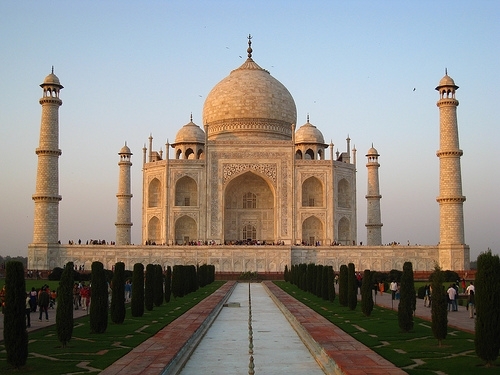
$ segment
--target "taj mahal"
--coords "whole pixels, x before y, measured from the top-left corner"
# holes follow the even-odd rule
[[[353,263],[357,270],[387,271],[402,268],[404,262],[412,261],[414,270],[431,271],[436,264],[444,269],[469,270],[469,249],[464,240],[463,202],[458,127],[456,110],[459,103],[455,96],[458,87],[447,73],[437,85],[440,134],[440,148],[437,152],[439,167],[440,242],[436,245],[382,245],[381,196],[379,189],[379,152],[371,145],[365,155],[368,174],[366,236],[357,234],[356,170],[359,158],[348,136],[341,152],[334,152],[334,143],[326,143],[321,131],[307,119],[305,124],[297,126],[297,111],[293,97],[286,87],[253,60],[252,37],[248,37],[247,60],[213,87],[204,101],[201,127],[191,120],[178,130],[174,142],[155,147],[152,136],[142,150],[142,197],[131,197],[131,180],[132,152],[126,144],[118,151],[116,240],[109,244],[61,244],[59,240],[59,204],[62,198],[59,194],[59,107],[63,104],[60,95],[63,86],[53,70],[40,85],[44,94],[39,102],[42,108],[36,179],[33,240],[28,247],[28,269],[50,270],[71,261],[88,269],[93,261],[101,261],[108,270],[121,260],[129,270],[137,263],[171,266],[178,264],[214,264],[217,272],[283,272],[286,266],[302,263],[330,264],[337,271],[342,264]],[[131,245],[131,199],[142,199],[141,245]]]

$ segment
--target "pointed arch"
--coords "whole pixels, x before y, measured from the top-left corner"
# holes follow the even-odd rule
[[[192,148],[188,148],[187,150],[186,148],[185,155],[185,159],[195,159],[195,155],[196,156]]]
[[[349,182],[344,178],[342,178],[338,183],[338,206],[342,208],[350,208],[351,206],[350,201],[351,203],[351,188]]]
[[[184,176],[177,181],[175,185],[175,206],[198,206],[198,189],[196,181],[192,178],[188,176]]]
[[[304,155],[304,159],[309,160],[315,160],[315,153],[312,149],[308,149],[305,153]]]
[[[198,238],[197,233],[198,233],[197,229],[197,225],[196,221],[192,218],[186,215],[184,215],[177,219],[175,223],[175,243],[180,245],[181,244],[187,244],[192,241],[196,241]]]
[[[339,221],[338,226],[338,242],[344,245],[351,245],[351,239],[350,222],[346,217],[342,217]]]
[[[245,226],[250,225],[255,226],[255,239],[272,242],[275,240],[275,217],[276,213],[275,202],[275,195],[272,185],[263,177],[251,171],[247,171],[233,178],[227,185],[224,192],[224,240],[229,242],[234,241],[239,241],[249,239],[243,236],[243,230]]]
[[[302,187],[302,207],[324,207],[324,198],[323,185],[320,180],[316,177],[313,176],[308,178],[303,182]]]
[[[324,237],[325,239],[324,230],[324,226],[321,220],[315,216],[311,216],[303,221],[302,226],[302,243],[309,245],[316,245],[317,243],[324,244]]]
[[[155,178],[149,183],[148,192],[148,207],[156,207],[160,206],[161,202],[161,185],[160,181],[156,178]]]
[[[158,243],[158,245],[161,241],[161,236],[160,232],[161,232],[160,220],[155,216],[154,216],[149,220],[148,225],[148,231],[147,240],[151,242],[152,243]]]

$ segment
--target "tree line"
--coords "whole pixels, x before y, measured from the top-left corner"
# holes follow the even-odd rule
[[[170,302],[171,296],[175,298],[184,296],[198,289],[211,283],[215,280],[215,266],[205,264],[201,266],[187,265],[175,265],[172,269],[169,265],[164,273],[161,265],[148,264],[144,270],[144,264],[136,263],[133,268],[132,279],[131,316],[136,317],[142,317],[145,309],[150,311],[155,307]],[[14,368],[18,369],[26,364],[28,353],[28,336],[25,319],[26,295],[26,287],[23,262],[17,261],[10,261],[6,264],[4,324],[4,341],[7,354],[7,360]],[[126,315],[125,294],[126,270],[123,262],[116,263],[109,283],[110,270],[105,270],[102,262],[93,262],[91,268],[91,302],[89,311],[90,327],[90,333],[105,333],[108,325],[108,316],[115,325],[123,323]],[[56,327],[58,339],[64,349],[72,337],[74,323],[73,318],[73,304],[74,262],[68,262],[62,270],[57,291]]]
[[[338,301],[341,306],[355,310],[358,303],[358,287],[361,297],[361,311],[366,316],[371,316],[374,305],[373,293],[377,293],[377,284],[382,280],[386,281],[386,277],[381,277],[381,273],[368,270],[364,270],[361,282],[356,275],[354,264],[341,265],[337,273],[333,272],[333,267],[311,263],[294,265],[289,270],[286,266],[284,277],[286,281],[296,286],[303,291],[311,293],[325,300],[334,301],[336,292],[334,287],[338,282]],[[499,255],[493,255],[490,249],[477,258],[477,271],[475,279],[475,306],[476,310],[475,333],[475,341],[476,355],[484,361],[487,366],[491,366],[498,357],[500,350],[500,259]],[[431,314],[432,318],[431,325],[433,334],[440,346],[447,335],[448,329],[446,290],[444,284],[448,279],[457,274],[452,271],[445,271],[436,265],[434,270],[430,277],[432,292]],[[393,270],[388,274],[391,279],[400,282],[400,299],[398,307],[398,324],[401,332],[411,332],[414,328],[414,315],[417,295],[414,284],[412,262],[405,262],[402,271]]]

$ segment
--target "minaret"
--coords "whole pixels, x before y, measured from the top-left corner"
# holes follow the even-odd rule
[[[469,269],[470,261],[469,248],[465,245],[464,234],[463,203],[466,199],[462,194],[461,168],[460,159],[463,153],[459,146],[457,115],[456,109],[459,103],[455,96],[455,92],[459,87],[455,85],[454,80],[448,76],[447,71],[436,88],[440,95],[437,105],[440,113],[440,148],[437,152],[440,162],[440,174],[438,203],[440,208],[440,231],[439,254],[439,265],[446,270],[460,270]]]
[[[133,195],[131,193],[131,175],[130,170],[132,165],[131,160],[132,153],[125,142],[125,144],[118,153],[120,158],[119,164],[119,177],[118,192],[115,196],[118,198],[117,213],[117,220],[115,224],[116,228],[116,245],[129,245],[131,242],[131,226],[133,225],[131,221],[131,199]]]
[[[382,245],[382,233],[381,229],[383,225],[381,222],[381,216],[380,201],[381,197],[379,190],[379,175],[378,170],[380,166],[378,159],[379,155],[377,151],[372,145],[367,154],[368,161],[366,165],[367,169],[367,173],[368,185],[366,198],[367,200],[367,222],[365,225],[367,229],[367,246],[378,246]]]
[[[39,101],[42,107],[39,146],[36,150],[38,161],[36,183],[36,191],[32,198],[35,204],[34,219],[33,242],[29,247],[28,256],[28,268],[49,269],[48,257],[50,248],[54,246],[58,247],[59,236],[58,231],[58,214],[59,202],[62,198],[59,194],[58,161],[61,151],[58,144],[59,136],[59,125],[58,112],[62,102],[58,95],[63,87],[58,78],[53,72],[53,67],[51,72],[40,86],[43,90],[43,96]]]

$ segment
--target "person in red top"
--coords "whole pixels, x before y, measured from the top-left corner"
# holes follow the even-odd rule
[[[90,296],[90,291],[89,287],[84,284],[86,283],[83,283],[80,292],[81,302],[82,306],[82,310],[87,310],[88,302],[88,300]]]

